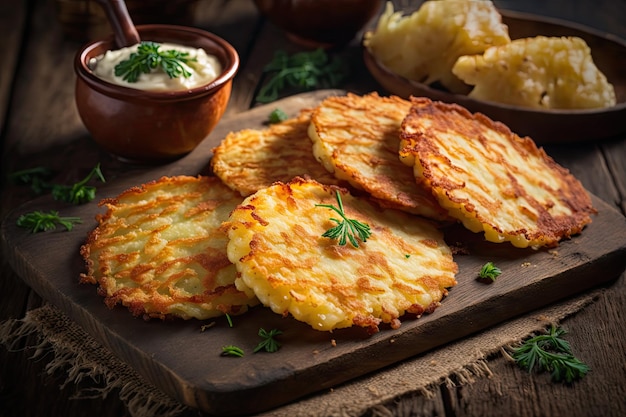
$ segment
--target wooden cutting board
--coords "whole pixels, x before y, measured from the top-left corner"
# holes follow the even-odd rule
[[[32,201],[12,211],[2,224],[1,234],[5,256],[18,274],[39,294],[64,312],[151,383],[186,404],[208,413],[225,415],[248,414],[267,410],[416,355],[572,295],[612,281],[626,268],[626,217],[593,195],[598,213],[582,234],[564,242],[554,250],[517,249],[507,244],[492,244],[456,225],[444,232],[449,243],[464,242],[470,254],[454,256],[459,266],[458,283],[435,312],[417,319],[406,317],[398,330],[383,327],[379,333],[368,337],[362,329],[347,329],[329,333],[312,330],[309,326],[278,315],[263,307],[256,307],[244,315],[233,318],[233,328],[222,318],[206,321],[145,321],[132,317],[126,308],[107,309],[94,286],[78,284],[79,274],[85,269],[78,249],[95,225],[94,215],[104,212],[95,202],[80,206],[61,204],[46,196]],[[345,92],[328,90],[294,96],[223,120],[212,134],[190,155],[171,164],[143,169],[137,168],[99,188],[97,199],[115,196],[125,189],[167,175],[206,173],[213,149],[229,131],[262,126],[271,111],[278,107],[292,115],[302,108],[313,106],[326,96]],[[70,232],[61,230],[32,234],[16,226],[16,218],[25,211],[57,209],[63,216],[79,216],[84,220]],[[259,341],[257,331],[261,328],[282,330],[280,351],[273,354],[251,352]],[[493,284],[482,284],[476,279],[480,266],[491,260],[504,272]],[[221,357],[222,346],[231,344],[241,347],[248,353],[243,358]]]

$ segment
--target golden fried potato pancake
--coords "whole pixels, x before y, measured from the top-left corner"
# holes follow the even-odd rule
[[[326,169],[340,179],[347,181],[356,188],[364,190],[384,206],[398,209],[438,220],[449,220],[448,216],[429,191],[416,184],[412,171],[402,164],[398,158],[400,125],[410,108],[411,102],[395,96],[381,97],[376,92],[361,96],[349,93],[347,95],[327,98],[315,109],[309,130],[309,135],[314,144],[313,153]]]
[[[236,265],[239,275],[236,285],[250,296],[256,295],[263,304],[279,314],[292,316],[317,330],[324,331],[355,326],[366,328],[371,333],[378,331],[380,323],[390,323],[393,328],[400,326],[399,317],[406,313],[420,314],[433,312],[447,292],[447,288],[454,286],[457,267],[441,233],[431,221],[396,210],[388,209],[384,210],[365,199],[354,197],[343,188],[321,184],[312,180],[297,178],[287,184],[277,183],[248,197],[233,212],[224,226],[230,239],[227,248],[229,259]],[[348,242],[342,246],[339,240],[321,236],[329,229],[338,225],[330,218],[341,218],[336,212],[319,204],[338,205],[336,192],[340,194],[346,216],[369,225],[372,234],[365,242],[357,240],[357,248]]]
[[[483,232],[487,240],[493,242],[509,241],[516,247],[556,246],[560,240],[581,232],[585,225],[591,222],[590,215],[595,212],[590,197],[580,182],[567,170],[559,165],[529,138],[522,138],[510,131],[506,126],[478,113],[474,114],[458,105],[435,102],[425,98],[412,98],[413,105],[402,126],[400,155],[403,161],[414,168],[415,176],[426,183],[449,213],[473,232]]]
[[[312,153],[312,145],[307,133],[311,115],[311,109],[304,109],[296,117],[271,125],[265,129],[247,129],[229,133],[217,147],[212,150],[214,154],[211,163],[214,173],[227,185],[232,189],[240,192],[242,196],[247,196],[278,181],[287,182],[297,176],[308,176],[326,184],[338,184],[337,179],[325,170],[323,166],[315,159]]]
[[[81,275],[81,282],[99,284],[98,293],[105,297],[105,303],[111,308],[119,304],[126,306],[134,315],[146,318],[163,318],[172,317],[204,319],[225,314],[237,314],[245,312],[248,306],[258,304],[258,300],[237,289],[234,284],[236,269],[228,259],[226,252],[227,236],[219,227],[242,198],[213,177],[166,177],[125,191],[115,198],[105,199],[99,203],[108,209],[105,214],[97,216],[98,225],[89,235],[80,252],[86,262],[87,272]]]

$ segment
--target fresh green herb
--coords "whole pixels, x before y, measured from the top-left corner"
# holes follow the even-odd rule
[[[100,164],[97,164],[87,176],[81,181],[70,186],[64,185],[52,185],[52,194],[55,200],[63,201],[74,204],[82,204],[91,201],[95,198],[96,191],[96,187],[85,185],[95,176],[102,182],[106,182],[100,168]]]
[[[40,211],[34,211],[21,215],[17,220],[17,226],[29,229],[31,233],[34,233],[56,229],[57,225],[61,225],[65,227],[67,231],[72,230],[74,224],[81,223],[81,219],[78,217],[60,217],[57,211],[42,212]]]
[[[263,69],[264,73],[272,73],[271,78],[260,90],[256,98],[259,102],[266,103],[276,100],[279,96],[279,92],[288,86],[307,91],[317,88],[328,88],[337,87],[342,80],[347,76],[347,71],[342,61],[336,56],[331,58],[322,48],[312,51],[297,52],[290,56],[283,50],[276,51],[272,61]]]
[[[260,328],[258,334],[263,340],[255,347],[254,352],[255,353],[261,350],[264,350],[271,353],[276,352],[280,347],[280,343],[273,338],[283,333],[275,328],[268,332],[262,328]]]
[[[9,175],[9,179],[15,184],[23,185],[27,185],[37,194],[41,194],[48,188],[47,179],[51,176],[51,172],[48,168],[42,167],[35,167],[14,172]]]
[[[406,254],[404,255],[406,259],[408,259],[412,256],[410,254]]]
[[[479,278],[484,279],[489,279],[493,281],[497,280],[496,279],[502,272],[499,268],[494,265],[493,262],[488,262],[482,266],[480,271],[479,272]]]
[[[581,378],[588,373],[589,367],[574,356],[568,342],[560,337],[567,333],[564,329],[552,326],[549,334],[539,335],[526,340],[521,346],[512,350],[512,357],[519,366],[531,372],[536,368],[539,371],[546,371],[551,372],[552,380],[558,382],[563,381],[570,383],[577,379]]]
[[[132,53],[129,58],[117,64],[114,69],[115,75],[130,83],[136,82],[142,73],[147,74],[160,67],[170,78],[176,78],[181,76],[188,78],[193,74],[183,65],[197,60],[189,57],[189,53],[172,50],[160,51],[160,44],[153,42],[141,42],[138,47],[136,52]]]
[[[244,353],[243,349],[233,345],[223,346],[221,355],[224,356],[230,356],[243,357]]]
[[[272,124],[278,123],[287,120],[288,116],[284,111],[278,108],[276,108],[270,113],[269,118],[269,123]]]
[[[339,239],[339,245],[344,246],[347,242],[348,239],[354,247],[358,249],[359,245],[357,238],[364,242],[371,236],[371,230],[369,225],[354,219],[349,219],[345,214],[340,192],[336,191],[336,198],[338,203],[338,207],[328,204],[316,204],[316,206],[323,207],[331,209],[340,215],[343,220],[341,220],[334,218],[329,218],[338,225],[327,230],[322,236],[334,239]]]
[[[230,327],[232,328],[233,327],[233,323],[232,319],[230,315],[226,313],[225,316],[229,326]]]

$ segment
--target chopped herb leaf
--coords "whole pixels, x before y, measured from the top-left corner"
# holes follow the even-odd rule
[[[61,225],[65,227],[67,231],[71,231],[74,224],[81,223],[81,219],[78,217],[61,217],[57,211],[41,212],[43,211],[34,211],[21,215],[17,220],[17,226],[28,229],[32,233],[52,230],[56,229],[57,225]]]
[[[488,262],[482,266],[480,271],[479,272],[479,278],[484,279],[490,279],[493,281],[503,272],[491,262]]]
[[[288,116],[284,111],[278,108],[277,108],[271,112],[269,116],[269,123],[274,124],[287,120]]]
[[[233,345],[223,346],[221,355],[224,356],[228,356],[243,357],[244,353],[243,349]]]

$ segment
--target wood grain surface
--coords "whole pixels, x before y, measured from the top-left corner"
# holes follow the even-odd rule
[[[365,374],[494,325],[503,321],[613,280],[626,268],[626,242],[618,237],[626,235],[626,218],[597,197],[593,200],[598,213],[582,234],[564,242],[556,249],[517,249],[508,244],[493,244],[459,226],[450,227],[443,232],[450,244],[461,244],[470,254],[454,256],[459,265],[458,284],[435,312],[417,319],[406,318],[399,330],[384,329],[370,338],[362,329],[339,330],[332,333],[315,331],[308,326],[259,307],[235,319],[237,325],[231,328],[224,319],[214,320],[217,324],[204,333],[201,328],[211,322],[194,320],[166,322],[133,319],[124,307],[108,310],[92,285],[78,285],[79,274],[85,270],[78,250],[95,224],[95,215],[103,213],[97,202],[76,206],[59,203],[48,196],[28,202],[10,213],[2,224],[2,237],[9,263],[32,289],[59,308],[150,382],[184,403],[205,412],[223,415],[260,412]],[[346,94],[336,90],[321,90],[297,95],[238,114],[226,120],[190,155],[171,164],[143,169],[133,175],[121,176],[99,188],[98,199],[114,197],[124,190],[164,176],[207,174],[212,149],[231,131],[248,128],[261,129],[274,107],[294,116],[300,109],[313,107],[327,96]],[[32,234],[16,226],[17,216],[31,211],[56,209],[64,216],[80,217],[85,222],[69,231]],[[250,350],[256,345],[258,328],[277,328],[283,331],[281,355],[248,355],[236,361],[220,356],[222,346],[233,344]],[[491,260],[504,271],[494,284],[486,285],[476,279],[481,266]],[[602,269],[603,275],[593,274]]]
[[[82,41],[65,38],[55,17],[55,0],[29,0],[21,2],[0,2],[0,48],[3,52],[3,63],[0,67],[0,132],[1,154],[0,213],[3,217],[34,197],[30,190],[8,183],[5,175],[16,170],[42,165],[53,169],[55,182],[70,183],[82,179],[97,162],[101,162],[112,179],[136,174],[95,147],[79,120],[73,101],[73,82],[72,59]],[[501,354],[486,358],[492,375],[465,384],[454,378],[442,383],[431,397],[418,392],[398,397],[379,408],[368,410],[364,416],[393,415],[397,416],[496,417],[506,415],[524,417],[548,416],[563,417],[621,417],[626,415],[626,332],[626,274],[604,284],[608,290],[591,305],[562,322],[575,354],[591,367],[591,373],[574,385],[552,384],[547,375],[530,374],[512,365]],[[131,417],[129,411],[115,391],[108,396],[81,397],[81,391],[101,388],[105,382],[85,379],[77,383],[68,382],[64,371],[49,368],[51,356],[35,349],[22,349],[42,342],[35,336],[26,339],[12,351],[0,347],[0,417],[78,416]],[[236,78],[227,113],[232,116],[255,107],[254,94],[265,79],[261,70],[278,48],[293,52],[301,49],[288,41],[280,30],[261,19],[250,0],[206,0],[198,2],[195,20],[190,24],[216,33],[230,41],[242,56],[242,67]],[[546,146],[547,152],[580,179],[588,190],[623,215],[626,211],[626,137],[620,135],[613,138],[573,145],[566,143]],[[496,6],[580,23],[626,40],[626,2],[611,0],[494,0]],[[8,263],[4,253],[0,268],[0,320],[19,318],[45,302]],[[352,64],[352,75],[340,87],[354,92],[385,91],[369,74],[362,63],[362,51],[357,42],[333,53]],[[397,7],[418,7],[421,1],[393,0]],[[602,269],[595,268],[587,273],[603,282],[607,279]],[[607,236],[626,242],[626,236],[607,231]],[[204,414],[190,411],[184,417],[196,417]],[[92,291],[86,290],[85,298],[93,299]],[[119,316],[128,317],[125,311],[118,311]],[[593,244],[602,245],[603,237]]]

